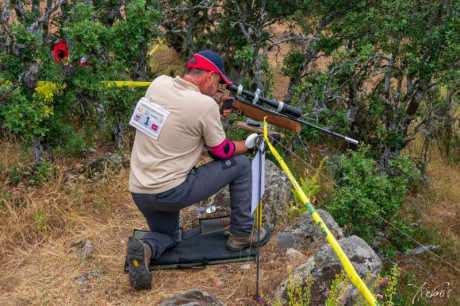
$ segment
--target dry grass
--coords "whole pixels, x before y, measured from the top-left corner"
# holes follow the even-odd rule
[[[426,173],[431,186],[421,188],[413,195],[408,198],[408,210],[416,211],[421,220],[423,228],[415,239],[425,245],[425,241],[442,247],[442,251],[437,251],[435,256],[431,251],[418,256],[393,258],[407,263],[401,267],[405,274],[414,276],[408,283],[421,285],[426,282],[424,290],[434,290],[437,286],[439,290],[447,288],[452,290],[449,299],[437,297],[426,299],[421,299],[429,305],[460,305],[460,284],[459,280],[460,274],[460,266],[458,260],[460,251],[460,172],[457,165],[447,162],[443,156],[434,148],[431,152],[432,158]],[[403,286],[403,290],[413,291],[414,287],[410,288]]]
[[[177,75],[182,75],[185,71],[185,63],[173,50],[168,47],[164,45],[160,45],[152,54],[149,58],[149,64],[153,71],[157,74],[165,74],[174,77]],[[158,44],[153,44],[149,52],[153,50]]]
[[[430,221],[440,224],[446,224],[451,229],[453,234],[460,240],[460,171],[458,167],[450,164],[440,156],[438,152],[435,152],[435,155],[427,170],[428,175],[431,179],[432,190],[432,194],[426,194],[420,193],[418,197],[426,198],[430,203],[426,208],[426,213]]]
[[[6,174],[2,176],[3,201],[0,211],[0,248],[1,252],[0,275],[0,305],[43,304],[150,304],[154,305],[176,293],[195,288],[214,294],[219,299],[229,305],[255,305],[255,262],[214,265],[202,270],[166,270],[153,272],[154,289],[140,293],[131,289],[127,277],[123,270],[126,243],[134,228],[145,229],[144,220],[132,201],[128,189],[128,171],[108,173],[107,177],[97,182],[81,179],[66,185],[65,180],[70,167],[78,161],[57,159],[58,176],[42,186],[31,186],[25,181],[16,186],[7,186]],[[424,212],[425,222],[442,236],[451,237],[458,251],[460,237],[458,220],[459,214],[460,196],[458,190],[460,174],[456,168],[437,156],[427,171],[433,183],[433,189],[422,191],[412,199]],[[429,254],[413,258],[420,260],[421,269],[411,263],[403,266],[404,272],[414,274],[416,279],[426,281],[431,288],[441,282],[450,282],[454,297],[458,297],[458,273]],[[287,264],[284,251],[277,249],[275,237],[261,252],[260,290],[269,294],[287,275]],[[16,144],[5,142],[1,144],[0,158],[3,167],[8,168],[22,159],[24,163],[31,158],[21,158],[20,147]],[[90,259],[84,260],[77,257],[74,249],[69,246],[80,239],[91,239],[96,247],[96,254]],[[197,217],[193,206],[184,210],[181,216],[181,223],[186,229],[197,225]],[[77,278],[90,271],[99,271],[92,279],[80,284],[75,282]],[[46,216],[44,224],[39,224],[34,217],[39,211]],[[431,304],[442,305],[446,301],[431,299]],[[22,205],[15,204],[17,198]]]
[[[7,186],[6,174],[2,184],[3,193],[10,194],[10,199],[3,199],[0,215],[0,246],[1,253],[0,274],[0,305],[35,304],[156,304],[165,298],[188,289],[198,288],[213,294],[227,304],[246,305],[254,303],[255,287],[255,262],[208,266],[205,270],[173,270],[155,271],[153,275],[154,289],[141,293],[131,289],[126,275],[123,271],[126,243],[134,228],[146,229],[143,218],[136,208],[127,189],[129,172],[110,173],[106,179],[95,183],[81,178],[75,183],[66,185],[65,180],[69,169],[68,160],[56,160],[59,176],[43,186],[31,186],[25,181],[16,186]],[[287,275],[285,253],[276,248],[276,238],[263,249],[261,256],[260,289],[266,293],[272,291]],[[77,257],[75,249],[69,246],[80,239],[91,239],[95,245],[96,253],[91,259],[84,260]],[[19,159],[9,159],[19,155],[19,146],[4,143],[1,150],[3,167],[8,168]],[[181,217],[181,224],[196,224],[197,217],[193,206],[184,210]],[[79,276],[92,271],[100,271],[94,278],[81,284],[74,282]],[[34,217],[39,210],[45,217],[45,222],[39,225]],[[15,199],[20,199],[21,205],[15,205]]]

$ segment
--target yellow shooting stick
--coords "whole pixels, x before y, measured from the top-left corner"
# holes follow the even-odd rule
[[[305,205],[316,223],[320,228],[323,234],[339,258],[352,282],[360,291],[370,305],[378,305],[378,302],[357,273],[352,264],[343,250],[320,216],[316,211],[292,174],[282,158],[270,142],[268,138],[268,133],[266,121],[264,119],[264,140],[268,145],[270,150],[275,157],[295,188],[296,191],[302,201]]]

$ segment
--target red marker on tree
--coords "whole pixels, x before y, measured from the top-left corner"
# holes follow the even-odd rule
[[[67,65],[69,56],[69,51],[67,45],[68,44],[64,41],[60,41],[53,49],[53,59],[55,63],[59,63],[63,62],[66,66]]]

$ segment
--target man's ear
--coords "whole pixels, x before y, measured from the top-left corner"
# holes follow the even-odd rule
[[[212,71],[208,71],[207,76],[206,74],[207,80],[212,80],[213,79],[213,75],[216,74]]]

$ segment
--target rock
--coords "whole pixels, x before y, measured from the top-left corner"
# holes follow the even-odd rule
[[[293,199],[293,195],[291,191],[291,184],[285,174],[271,161],[267,159],[265,162],[265,192],[262,199],[263,205],[263,224],[267,225],[273,228],[278,222],[283,221],[286,216],[286,212],[285,203],[290,203]],[[201,202],[201,206],[210,207],[212,204],[224,207],[226,212],[230,214],[230,197],[228,186],[222,189],[214,195]]]
[[[68,178],[65,180],[64,184],[73,184],[77,182],[76,177],[75,179],[75,175],[70,174]]]
[[[93,178],[101,176],[104,174],[107,174],[107,172],[116,172],[123,168],[129,167],[130,158],[126,156],[118,154],[109,153],[103,154],[95,157],[86,162],[86,164],[84,168],[86,176],[89,178]]]
[[[130,157],[122,154],[107,153],[105,154],[95,155],[79,164],[75,165],[68,173],[68,177],[65,183],[74,183],[79,175],[95,181],[105,177],[110,174],[119,172],[129,168]]]
[[[86,282],[91,281],[97,278],[101,275],[105,274],[103,271],[99,270],[93,270],[95,271],[91,271],[83,273],[83,274],[76,278],[74,282],[77,284],[81,284]]]
[[[287,261],[289,266],[292,268],[294,268],[301,264],[305,263],[307,261],[307,257],[305,255],[298,251],[292,248],[289,248],[286,252]]]
[[[74,242],[69,246],[72,248],[76,248],[76,256],[79,258],[84,259],[88,259],[92,257],[95,253],[95,248],[91,240],[87,239],[84,239]]]
[[[243,270],[250,270],[251,266],[250,264],[244,264],[239,267]]]
[[[220,301],[212,295],[197,289],[193,289],[186,292],[179,293],[161,302],[159,306],[174,306],[178,305],[195,306],[208,306],[215,305],[217,306],[222,305],[226,305]]]
[[[222,281],[217,281],[216,283],[215,281],[215,286],[218,288],[223,288],[225,285],[226,284]]]
[[[278,247],[283,248],[294,248],[298,249],[317,248],[323,245],[326,241],[320,229],[308,211],[306,211],[301,215],[296,223],[289,227],[279,232],[277,236],[278,238]],[[343,233],[341,229],[329,213],[326,211],[320,209],[316,210],[337,240],[343,238]]]
[[[294,197],[291,191],[291,183],[285,173],[277,167],[277,165],[267,159],[265,162],[265,193],[262,199],[263,205],[263,222],[271,226],[276,226],[278,221],[284,221],[287,217],[285,205],[293,201]]]
[[[343,267],[339,259],[330,245],[328,244],[322,247],[304,264],[296,268],[292,273],[293,281],[301,283],[310,275],[313,282],[311,289],[312,301],[312,305],[324,305],[326,299],[325,292],[329,290],[336,274],[340,274]],[[355,235],[338,240],[338,242],[358,273],[363,280],[368,273],[377,274],[381,271],[382,264],[380,259],[370,246],[363,240]],[[286,280],[273,292],[273,299],[281,302],[282,305],[287,304],[287,286],[288,280]],[[346,288],[347,292],[342,298],[345,303],[352,303],[359,292],[350,281]]]

